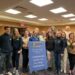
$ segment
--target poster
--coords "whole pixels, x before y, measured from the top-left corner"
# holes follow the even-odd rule
[[[30,41],[28,47],[29,45],[29,66],[30,72],[36,71],[43,70],[48,68],[47,62],[46,49],[45,42],[43,41]]]

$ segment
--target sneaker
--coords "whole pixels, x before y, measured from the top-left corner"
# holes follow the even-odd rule
[[[65,74],[68,72],[64,71]]]
[[[19,75],[18,69],[17,71],[16,69],[16,74],[14,75]]]
[[[8,72],[8,75],[12,75],[12,73],[10,72]]]
[[[16,73],[16,68],[13,68],[13,73]]]
[[[58,75],[61,75],[61,72],[59,70]]]
[[[61,74],[63,72],[62,68],[61,70]]]

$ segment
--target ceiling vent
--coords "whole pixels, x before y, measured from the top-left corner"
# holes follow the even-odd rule
[[[29,10],[27,8],[19,6],[15,6],[17,7],[13,8],[22,12],[27,12]]]

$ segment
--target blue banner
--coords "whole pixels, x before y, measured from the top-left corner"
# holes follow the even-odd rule
[[[29,66],[30,72],[42,70],[49,68],[48,67],[47,61],[46,50],[45,42],[43,41],[37,41],[39,42],[35,41],[30,41],[28,47],[29,45]]]

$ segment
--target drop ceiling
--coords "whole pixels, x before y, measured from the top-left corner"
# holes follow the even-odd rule
[[[36,24],[39,25],[43,25],[41,26],[46,25],[44,26],[51,25],[64,25],[71,24],[75,24],[75,22],[73,21],[68,20],[71,18],[65,18],[60,15],[62,15],[71,13],[75,14],[75,0],[51,0],[55,3],[42,7],[39,7],[29,2],[31,0],[0,0],[0,20],[5,20],[14,21],[18,22],[21,21],[29,22],[36,25]],[[60,14],[55,14],[49,11],[50,10],[55,8],[59,8],[57,7],[63,7],[68,11]],[[13,9],[23,12],[21,13],[16,15],[10,14],[9,14],[5,12],[7,9]],[[29,14],[33,14],[37,16],[37,18],[29,19],[23,16],[25,16]],[[45,21],[38,21],[40,20],[37,20],[41,18],[46,18],[49,20]],[[73,18],[75,18],[74,16]]]

